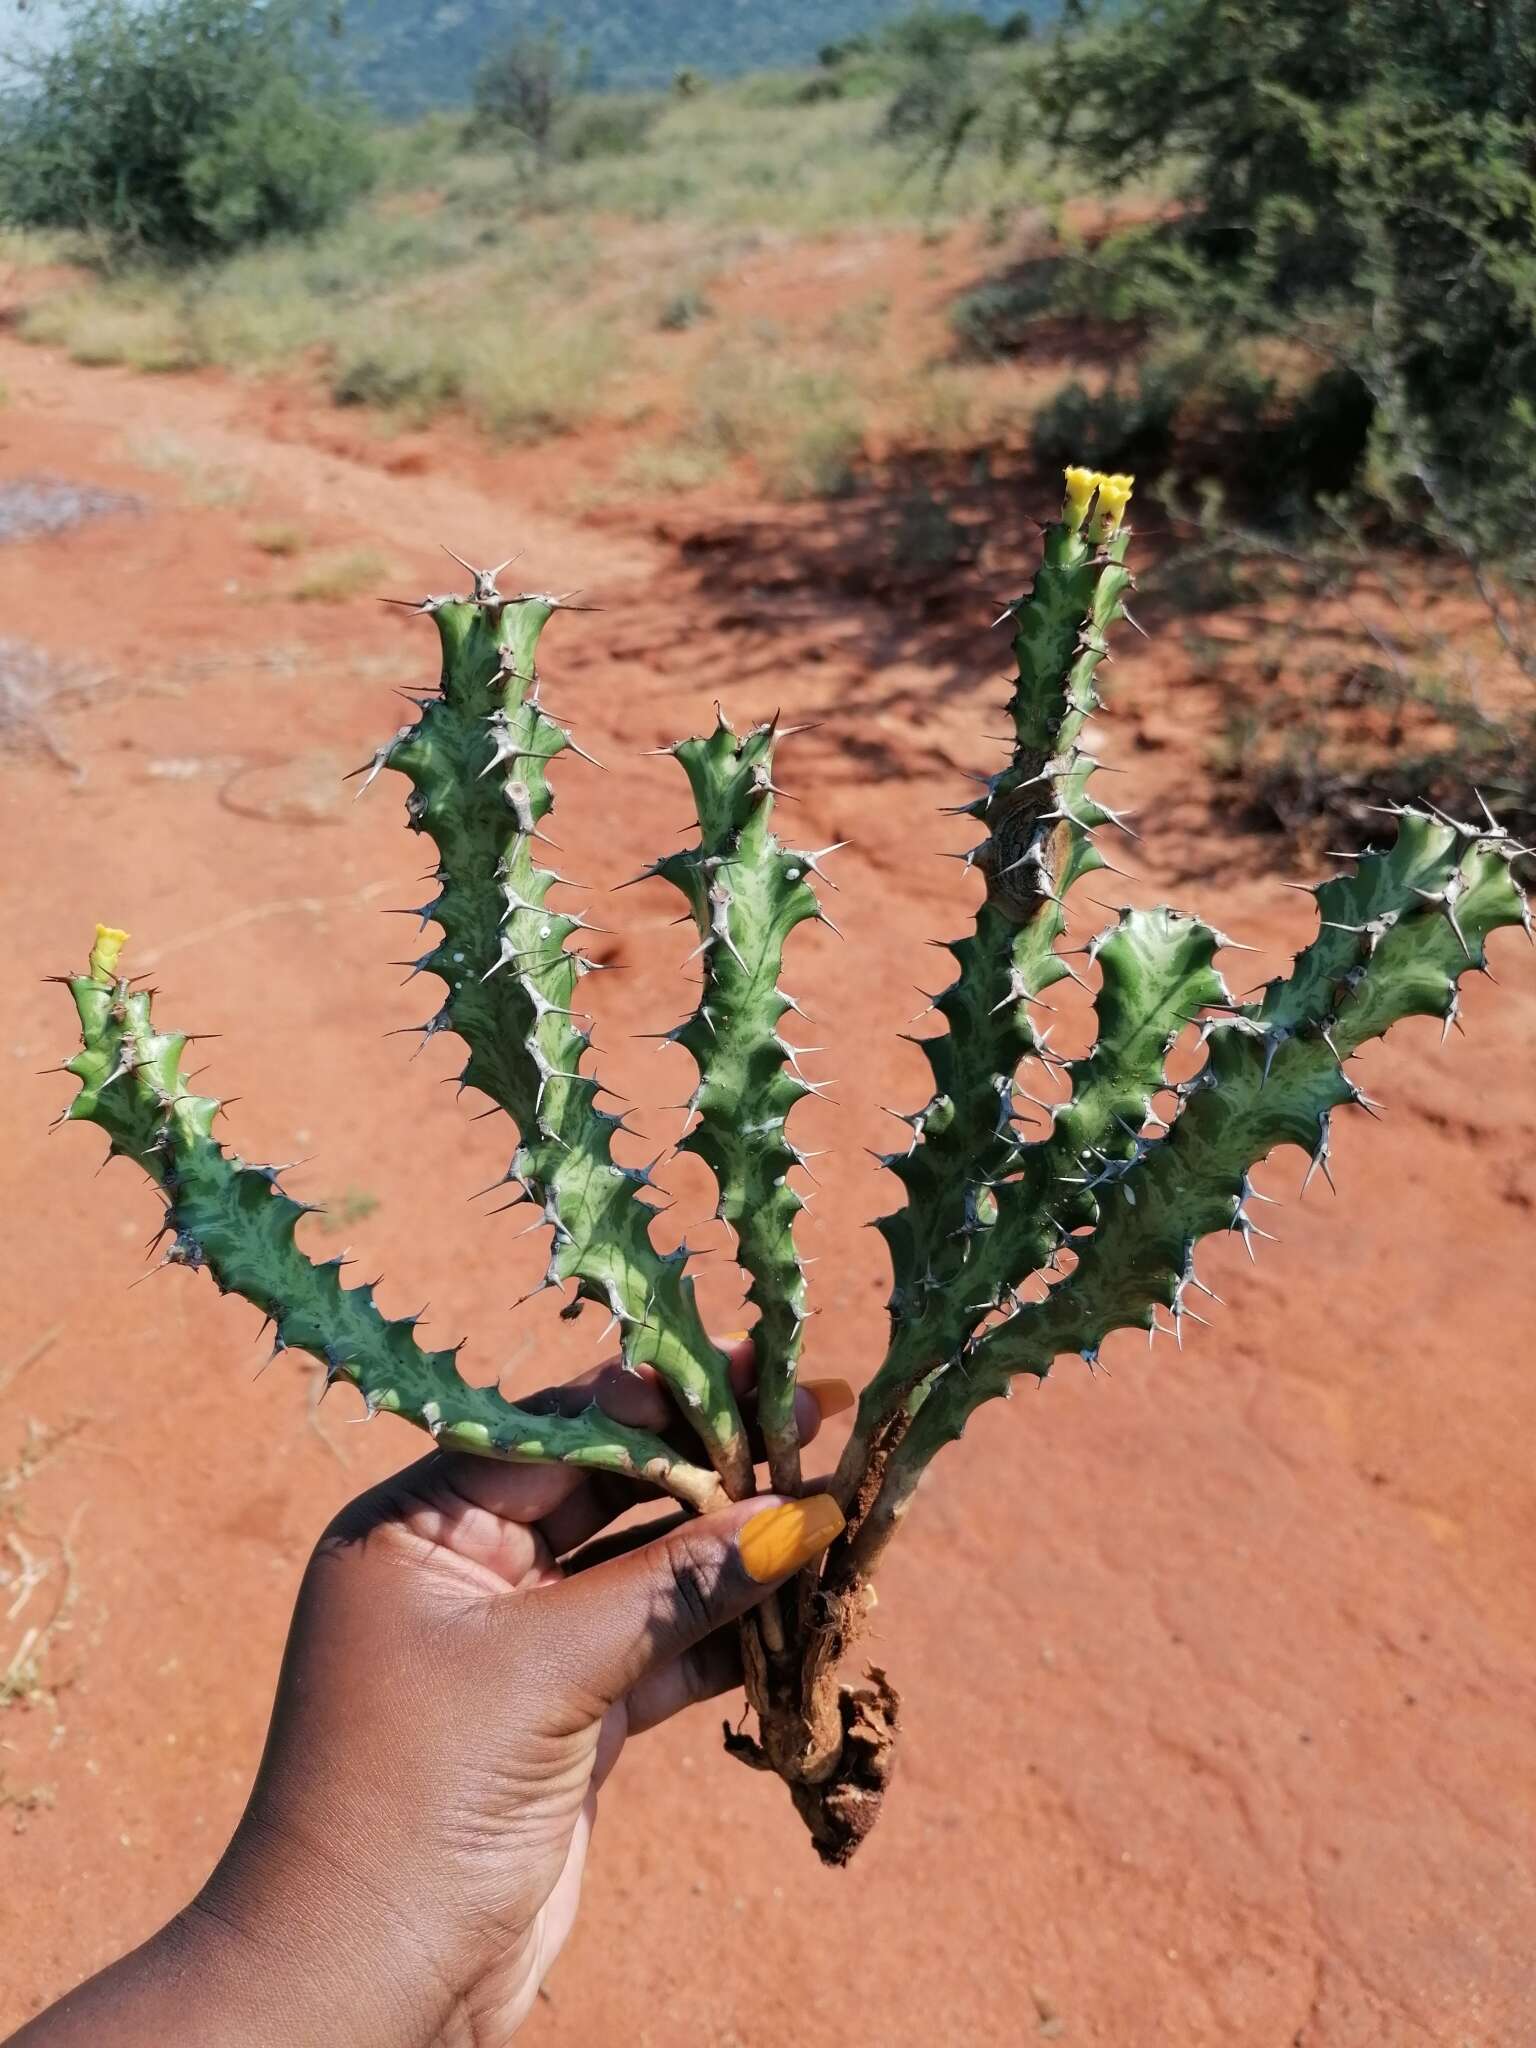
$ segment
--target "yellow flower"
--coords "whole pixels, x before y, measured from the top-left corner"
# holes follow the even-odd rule
[[[1134,486],[1134,476],[1119,474],[1106,475],[1101,473],[1096,478],[1098,490],[1097,508],[1092,535],[1095,540],[1102,540],[1111,536],[1119,529]]]
[[[1065,469],[1066,496],[1063,511],[1064,522],[1075,532],[1081,526],[1100,480],[1098,473],[1082,466],[1070,466]]]
[[[126,931],[98,923],[89,961],[89,977],[98,982],[110,982],[115,979],[121,951],[130,936]]]

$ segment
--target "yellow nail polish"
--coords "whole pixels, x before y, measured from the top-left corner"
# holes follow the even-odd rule
[[[734,1346],[748,1340],[751,1334],[748,1330],[743,1329],[725,1333],[718,1341],[721,1346]]]
[[[800,1383],[802,1390],[811,1395],[823,1420],[842,1413],[854,1406],[857,1398],[851,1384],[840,1378],[807,1379]]]
[[[742,1561],[750,1577],[762,1584],[787,1576],[823,1552],[843,1529],[846,1520],[835,1502],[826,1494],[815,1494],[761,1511],[743,1526],[737,1540]]]

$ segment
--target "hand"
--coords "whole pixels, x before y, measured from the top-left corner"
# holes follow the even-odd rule
[[[593,1564],[570,1556],[640,1497],[627,1483],[558,1466],[518,1466],[434,1453],[349,1505],[322,1538],[302,1583],[258,1782],[233,1841],[200,1897],[159,1936],[22,2031],[12,2048],[126,2048],[195,2040],[203,2047],[347,2048],[498,2048],[516,2032],[573,1923],[598,1793],[628,1737],[740,1682],[733,1622],[831,1541],[843,1520],[828,1496],[744,1502]],[[610,1366],[541,1398],[577,1409],[593,1398],[619,1421],[663,1431],[676,1414],[656,1378]],[[846,1396],[839,1382],[797,1396],[803,1439]],[[729,1347],[737,1386],[751,1387],[750,1344]]]

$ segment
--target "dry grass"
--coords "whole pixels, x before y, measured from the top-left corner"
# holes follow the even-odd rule
[[[53,233],[12,227],[0,224],[0,267],[24,269],[55,262],[64,254],[65,238]]]
[[[529,443],[576,429],[592,415],[617,360],[616,336],[603,321],[564,310],[541,315],[515,304],[498,306],[493,298],[459,319],[434,316],[424,308],[406,309],[383,321],[360,322],[336,342],[330,387],[339,403],[373,405],[411,423],[421,423],[449,406],[461,408],[480,429],[494,438]]]
[[[31,1527],[25,1512],[25,1496],[34,1480],[84,1426],[84,1417],[49,1426],[29,1416],[23,1420],[19,1444],[0,1471],[0,1712],[17,1707],[40,1707],[57,1718],[57,1693],[69,1681],[58,1669],[59,1642],[69,1633],[80,1590],[73,1542],[87,1504],[78,1502],[63,1532],[44,1534]],[[0,1390],[8,1390],[51,1346],[61,1332],[55,1328],[26,1352],[0,1366]],[[0,1783],[0,1806],[10,1811],[18,1829],[38,1805],[47,1803],[47,1787],[17,1794]]]
[[[306,570],[288,594],[298,601],[329,604],[345,602],[379,588],[390,580],[393,572],[387,559],[373,549],[361,547],[318,559]]]
[[[286,559],[300,555],[309,542],[304,529],[296,525],[284,523],[275,523],[252,530],[249,536],[251,542],[259,551],[275,558]]]
[[[713,349],[690,381],[688,402],[679,437],[681,446],[723,458],[749,457],[770,490],[784,498],[835,494],[847,487],[864,446],[866,411],[853,373],[822,350],[811,353],[784,348],[778,332],[758,332],[749,336],[729,336]]]
[[[202,359],[175,303],[160,297],[158,286],[105,284],[68,289],[24,308],[17,324],[22,339],[63,348],[72,361],[91,368],[122,365],[144,372],[173,372],[195,367]]]
[[[367,1190],[350,1186],[342,1195],[321,1198],[319,1205],[322,1212],[315,1220],[317,1228],[328,1235],[342,1234],[370,1216],[380,1207],[380,1198]]]
[[[965,452],[999,440],[1022,440],[1027,436],[1033,407],[1022,393],[1007,366],[939,363],[931,366],[910,384],[905,411],[911,440],[925,449],[944,452]]]
[[[645,444],[624,457],[615,478],[620,488],[644,494],[691,492],[719,479],[728,467],[728,458],[720,448],[703,444],[678,441]]]
[[[1005,171],[981,151],[963,160],[940,195],[880,133],[886,104],[878,97],[801,105],[796,81],[756,78],[668,101],[636,150],[557,164],[536,176],[506,151],[464,147],[462,122],[439,116],[381,137],[382,188],[335,226],[304,242],[275,242],[193,270],[98,275],[48,290],[21,308],[18,331],[84,362],[163,372],[213,364],[250,372],[308,365],[341,404],[365,405],[404,425],[458,410],[488,436],[527,443],[577,429],[595,416],[623,419],[637,383],[692,359],[684,335],[706,322],[739,360],[752,354],[756,338],[718,315],[712,288],[756,248],[921,224],[939,234],[955,222],[993,214],[1023,187],[1019,168]],[[709,367],[677,441],[616,458],[637,489],[690,490],[736,459],[754,463],[770,489],[787,497],[844,488],[862,452],[892,310],[886,298],[851,279],[847,306],[834,307],[818,331],[781,334],[772,374],[756,367],[739,397]],[[40,261],[40,238],[11,238],[16,262]],[[1031,168],[1035,202],[1051,198],[1044,162]],[[920,410],[923,376],[911,380]]]
[[[907,150],[882,138],[886,102],[881,96],[798,104],[771,79],[750,79],[670,102],[640,151],[621,157],[600,157],[555,167],[539,197],[548,209],[569,214],[620,213],[639,221],[683,219],[713,228],[759,227],[796,236],[838,233],[855,224],[939,226],[1017,203],[1021,177],[980,152],[961,160],[942,192],[936,193],[931,178],[915,172]],[[1044,157],[1031,167],[1043,199],[1048,189]]]
[[[169,475],[178,480],[188,502],[211,507],[239,506],[249,498],[252,488],[250,476],[237,465],[208,460],[196,447],[172,433],[161,430],[129,436],[124,449],[130,460],[147,471]]]
[[[106,673],[55,656],[27,642],[0,638],[0,756],[40,755],[80,777],[84,772],[59,736],[51,714],[84,702],[107,681]]]

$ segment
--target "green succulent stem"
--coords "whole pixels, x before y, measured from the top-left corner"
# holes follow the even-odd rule
[[[1393,847],[1361,857],[1353,873],[1319,885],[1320,935],[1257,1003],[1206,1025],[1206,1063],[1180,1090],[1183,1105],[1164,1138],[1144,1141],[1106,1172],[1096,1230],[1081,1243],[1074,1270],[1036,1303],[1022,1304],[931,1380],[911,1402],[911,1424],[894,1452],[879,1495],[850,1548],[849,1569],[872,1572],[934,1454],[958,1436],[980,1403],[1007,1393],[1019,1373],[1045,1378],[1057,1357],[1079,1352],[1092,1361],[1109,1333],[1129,1326],[1155,1331],[1160,1307],[1181,1337],[1198,1241],[1212,1232],[1239,1231],[1252,1251],[1251,1172],[1280,1144],[1298,1145],[1311,1156],[1308,1174],[1329,1172],[1330,1114],[1342,1104],[1370,1106],[1345,1069],[1359,1048],[1411,1015],[1456,1019],[1460,977],[1486,965],[1486,939],[1497,928],[1528,922],[1528,910],[1511,871],[1512,847],[1501,830],[1455,825],[1410,810],[1400,813]]]
[[[553,1240],[543,1286],[575,1285],[575,1303],[597,1302],[619,1327],[625,1363],[652,1366],[672,1390],[733,1498],[753,1492],[752,1460],[724,1356],[702,1328],[685,1249],[663,1254],[652,1243],[648,1172],[616,1162],[612,1143],[625,1120],[598,1103],[604,1091],[589,1058],[590,1033],[574,1006],[579,982],[595,965],[572,944],[585,920],[549,901],[562,879],[537,860],[542,824],[552,807],[549,764],[573,742],[540,703],[536,662],[539,638],[558,601],[541,595],[505,599],[477,587],[475,598],[431,604],[442,646],[441,695],[419,701],[420,716],[375,757],[411,780],[408,821],[437,847],[437,894],[418,913],[441,931],[440,940],[410,966],[442,980],[445,999],[423,1031],[452,1030],[470,1049],[460,1081],[483,1092],[512,1118],[520,1138],[505,1180],[549,1222]]]
[[[1099,764],[1082,743],[1083,729],[1099,704],[1095,679],[1131,578],[1125,564],[1129,530],[1071,510],[1046,529],[1041,562],[1032,589],[1009,608],[1017,673],[1008,707],[1014,738],[1009,760],[960,811],[985,826],[985,836],[966,858],[987,887],[971,935],[947,943],[959,971],[932,1001],[947,1029],[919,1042],[935,1082],[928,1104],[911,1118],[911,1146],[880,1158],[907,1191],[905,1206],[877,1222],[892,1255],[891,1338],[885,1359],[865,1389],[837,1482],[840,1499],[853,1499],[878,1439],[891,1426],[915,1386],[961,1351],[972,1333],[1052,1252],[1061,1234],[1055,1198],[1043,1213],[1024,1181],[1029,1113],[1019,1106],[1017,1071],[1032,1056],[1043,1072],[1060,1065],[1035,1027],[1030,1005],[1073,972],[1058,950],[1067,928],[1066,896],[1078,879],[1106,864],[1092,833],[1115,816],[1089,790]],[[1063,1171],[1117,1140],[1103,1113],[1125,1092],[1107,1050],[1073,1115],[1056,1121],[1051,1167]],[[1136,947],[1139,928],[1108,954]]]
[[[697,1121],[681,1144],[708,1164],[719,1188],[717,1215],[730,1226],[758,1316],[754,1334],[758,1411],[774,1490],[798,1493],[801,1479],[793,1397],[807,1311],[805,1275],[794,1242],[794,1221],[807,1202],[788,1177],[806,1158],[787,1136],[788,1114],[813,1088],[799,1073],[797,1050],[777,1028],[794,1003],[779,987],[785,941],[797,924],[820,917],[819,903],[806,878],[817,856],[784,848],[772,832],[775,724],[763,724],[739,737],[721,715],[709,737],[686,740],[673,749],[690,781],[699,820],[699,842],[658,862],[652,870],[682,892],[694,920],[703,972],[700,999],[692,1014],[668,1036],[692,1055],[700,1077],[688,1108]]]
[[[967,860],[985,884],[972,931],[948,944],[956,972],[932,1003],[945,1028],[920,1042],[933,1082],[906,1149],[882,1157],[906,1198],[880,1225],[892,1262],[888,1341],[833,1482],[847,1529],[786,1597],[746,1618],[740,1641],[758,1734],[729,1733],[732,1752],[783,1777],[826,1862],[846,1862],[879,1814],[896,1738],[897,1697],[879,1672],[861,1689],[840,1684],[838,1667],[863,1627],[874,1573],[927,1468],[982,1403],[1129,1328],[1181,1335],[1195,1311],[1197,1245],[1213,1232],[1258,1239],[1252,1171],[1280,1145],[1299,1145],[1327,1176],[1332,1112],[1368,1103],[1351,1076],[1357,1051],[1411,1015],[1456,1022],[1461,976],[1485,965],[1489,935],[1530,917],[1513,872],[1519,850],[1499,828],[1400,809],[1393,842],[1317,888],[1318,935],[1252,1004],[1234,1005],[1215,966],[1223,934],[1170,908],[1126,910],[1081,948],[1082,974],[1064,950],[1071,888],[1104,861],[1092,835],[1115,816],[1097,797],[1084,731],[1129,580],[1124,514],[1132,479],[1072,468],[1030,592],[1009,609],[1016,662],[1009,759],[961,809],[984,829]],[[295,1241],[304,1206],[212,1138],[218,1103],[185,1086],[182,1036],[155,1032],[150,997],[118,975],[122,934],[100,929],[88,973],[69,982],[83,1030],[70,1117],[94,1122],[160,1189],[171,1262],[204,1268],[274,1322],[277,1348],[295,1347],[447,1446],[500,1458],[565,1462],[654,1484],[698,1510],[753,1491],[751,1451],[723,1354],[702,1329],[685,1247],[664,1254],[651,1239],[650,1174],[613,1156],[623,1118],[606,1106],[576,994],[595,964],[578,949],[584,919],[561,907],[565,880],[539,861],[552,761],[575,743],[540,701],[536,654],[556,598],[498,595],[494,573],[476,571],[468,599],[427,599],[442,645],[441,688],[373,759],[409,778],[408,820],[435,845],[435,892],[414,915],[441,935],[409,968],[439,977],[445,996],[422,1032],[454,1031],[469,1049],[460,1077],[513,1119],[519,1138],[505,1181],[552,1232],[544,1287],[574,1289],[564,1314],[599,1303],[619,1326],[625,1362],[655,1367],[704,1446],[697,1459],[601,1413],[545,1414],[463,1381],[453,1352],[423,1350],[412,1318],[391,1319]],[[698,840],[648,869],[682,892],[696,930],[703,980],[695,1010],[670,1034],[698,1067],[683,1145],[709,1164],[757,1316],[758,1409],[775,1488],[802,1486],[793,1399],[807,1313],[789,1113],[811,1089],[780,1026],[793,1003],[779,985],[788,936],[821,911],[809,883],[819,857],[784,847],[773,833],[773,723],[739,734],[720,716],[712,733],[677,745],[699,816]],[[1092,1049],[1064,1058],[1034,1014],[1046,992],[1071,973],[1093,990]],[[1190,1078],[1170,1083],[1169,1054],[1198,1031],[1204,1059]]]
[[[188,1090],[181,1070],[187,1037],[155,1031],[149,995],[115,976],[115,958],[68,982],[81,1024],[82,1050],[66,1065],[81,1085],[66,1115],[98,1125],[110,1138],[110,1155],[132,1158],[145,1170],[165,1201],[166,1263],[208,1270],[222,1291],[238,1294],[258,1308],[275,1328],[274,1352],[299,1349],[321,1361],[329,1383],[344,1379],[357,1387],[370,1415],[390,1411],[426,1430],[441,1447],[513,1461],[566,1463],[655,1485],[702,1512],[725,1499],[716,1473],[682,1457],[660,1437],[616,1423],[593,1404],[575,1416],[536,1413],[507,1401],[494,1386],[472,1387],[459,1374],[454,1350],[425,1351],[415,1339],[416,1317],[389,1319],[375,1306],[373,1285],[343,1286],[341,1257],[317,1263],[296,1244],[296,1227],[309,1208],[283,1192],[276,1171],[228,1156],[211,1134],[221,1103]]]

